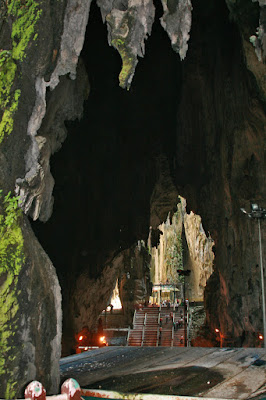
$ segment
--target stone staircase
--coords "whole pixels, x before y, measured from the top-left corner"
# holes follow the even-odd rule
[[[172,308],[162,308],[160,313],[161,327],[161,331],[159,343],[160,346],[172,346],[173,330],[173,317],[174,313]]]
[[[133,323],[133,327],[134,328],[129,331],[128,342],[128,346],[141,346],[142,344],[142,340],[144,327],[145,317],[145,311],[143,310],[137,310],[139,311],[135,311]]]
[[[173,322],[181,322],[183,317],[183,307],[180,306],[178,310],[175,311],[171,308],[161,307],[161,311],[159,307],[144,307],[143,309],[135,311],[133,323],[133,328],[129,331],[127,344],[130,346],[160,346],[169,347],[173,346],[184,347],[184,338],[185,336],[183,324],[175,330]]]
[[[174,316],[174,320],[176,324],[179,322],[181,323],[181,327],[180,325],[174,332],[173,339],[173,346],[176,347],[184,347],[185,333],[183,317],[184,315],[184,311],[183,306],[180,306],[178,310],[175,314]]]
[[[145,326],[144,331],[143,341],[142,345],[145,346],[156,346],[158,345],[159,323],[159,308],[157,307],[146,307],[145,306],[144,311],[146,314]]]

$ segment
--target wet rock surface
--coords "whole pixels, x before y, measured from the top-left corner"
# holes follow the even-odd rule
[[[146,347],[124,348],[111,347],[61,359],[60,364],[62,381],[72,374],[78,380],[83,388],[88,388],[126,392],[139,393],[169,394],[195,396],[199,396],[211,398],[223,398],[248,399],[261,392],[266,378],[266,367],[264,363],[266,359],[265,349],[227,349],[211,348],[207,349],[201,348],[194,349],[190,348],[158,348]]]

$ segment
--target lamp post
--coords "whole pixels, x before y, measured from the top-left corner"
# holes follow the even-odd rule
[[[223,340],[224,336],[223,335],[218,328],[215,328],[215,332],[218,334],[219,334],[220,347],[222,348],[223,346]]]
[[[262,257],[262,250],[261,233],[260,220],[265,219],[266,219],[266,209],[264,209],[258,206],[258,204],[254,203],[255,204],[251,204],[251,212],[248,213],[244,208],[239,209],[250,218],[257,219],[258,223],[259,245],[260,264],[261,278],[262,300],[263,322],[263,332],[264,348],[266,348],[266,316],[265,299],[264,278],[264,271]]]
[[[184,305],[184,346],[187,347],[187,331],[186,306],[185,289],[185,276],[189,276],[191,272],[191,270],[187,270],[177,269],[177,274],[178,272],[179,276],[184,276],[183,292],[184,301],[183,299]]]

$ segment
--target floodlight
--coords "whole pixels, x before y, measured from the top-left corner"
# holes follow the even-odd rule
[[[259,208],[258,204],[254,203],[250,205],[252,206],[251,207],[252,211],[258,211],[259,209]]]

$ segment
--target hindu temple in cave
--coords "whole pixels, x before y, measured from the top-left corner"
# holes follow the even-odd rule
[[[93,331],[101,313],[110,303],[114,289],[119,293],[125,324],[131,324],[135,306],[138,302],[159,301],[155,285],[168,284],[178,289],[177,268],[191,270],[186,293],[192,301],[204,303],[204,332],[218,328],[244,346],[256,346],[256,334],[263,330],[261,279],[258,228],[254,220],[245,217],[239,208],[249,209],[252,202],[266,208],[265,152],[266,58],[266,0],[98,0],[4,0],[0,6],[0,255],[0,397],[9,399],[21,396],[26,383],[33,379],[41,380],[49,393],[56,393],[59,383],[59,362],[62,352],[70,355],[75,334],[85,325]],[[262,220],[261,229],[262,243],[266,241],[266,226]],[[173,290],[173,301],[179,295]]]

